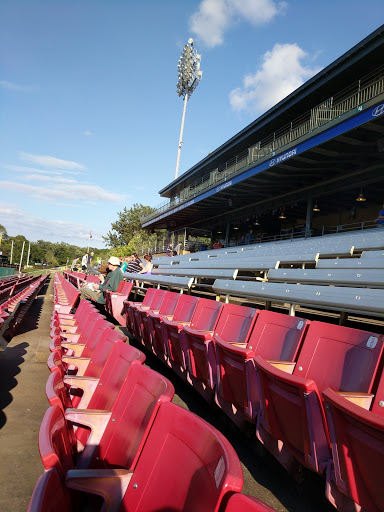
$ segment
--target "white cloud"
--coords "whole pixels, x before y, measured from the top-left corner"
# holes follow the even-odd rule
[[[60,159],[54,157],[41,155],[37,155],[21,152],[20,155],[21,160],[31,162],[31,163],[40,165],[44,167],[53,168],[62,170],[85,170],[86,168],[85,166],[79,163],[72,161]]]
[[[54,242],[65,242],[77,245],[86,245],[89,238],[90,227],[82,224],[34,216],[17,208],[15,205],[1,203],[0,206],[0,215],[2,220],[2,224],[7,227],[7,231],[10,236],[23,235],[30,241],[43,240],[48,240]],[[103,244],[102,233],[96,232],[92,230],[92,246],[97,241],[101,247]]]
[[[25,179],[33,181],[44,182],[49,183],[47,182],[52,182],[70,184],[75,184],[79,182],[75,179],[71,178],[67,178],[59,176],[49,176],[38,174],[30,174],[25,176]]]
[[[321,67],[313,67],[303,64],[303,60],[308,57],[308,54],[296,44],[281,44],[277,43],[271,51],[267,51],[263,57],[263,62],[260,68],[252,75],[246,75],[243,80],[243,87],[236,88],[230,92],[230,102],[233,109],[238,111],[247,110],[255,114],[264,112],[280,101],[321,70]]]
[[[237,22],[245,20],[255,26],[267,23],[277,15],[284,13],[287,5],[285,1],[277,2],[274,0],[202,0],[198,9],[190,18],[190,29],[194,33],[209,47],[214,47],[223,43],[224,39],[224,32],[232,25]]]
[[[81,184],[77,182],[73,184],[64,183],[58,184],[53,184],[48,187],[43,187],[7,181],[0,181],[0,190],[7,189],[34,197],[35,198],[51,202],[59,200],[67,200],[72,201],[77,199],[82,202],[89,201],[106,201],[115,203],[119,203],[126,199],[126,195],[110,192],[96,185]]]
[[[83,136],[89,136],[93,135],[93,132],[89,130],[85,130],[83,134],[85,135]]]
[[[33,89],[29,86],[24,86],[20,85],[7,81],[0,81],[0,87],[6,89],[11,90],[24,92],[28,92],[32,90]]]
[[[85,175],[86,173],[80,171],[56,170],[44,170],[31,167],[23,166],[19,166],[8,164],[1,166],[4,168],[13,172],[28,174],[32,172],[37,174],[62,176],[63,175]]]

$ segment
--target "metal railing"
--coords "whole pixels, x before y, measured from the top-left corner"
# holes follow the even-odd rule
[[[182,189],[179,195],[161,202],[151,214],[141,218],[141,222],[145,223],[161,214],[174,208],[192,199],[206,190],[214,187],[241,172],[248,166],[263,158],[272,156],[278,150],[323,126],[323,125],[360,106],[384,92],[384,66],[381,67],[315,107],[306,113],[241,153],[232,158],[214,170]]]
[[[328,234],[345,232],[350,231],[354,231],[367,229],[376,228],[377,225],[376,220],[369,220],[365,221],[348,224],[345,224],[333,226],[322,226],[322,235]]]

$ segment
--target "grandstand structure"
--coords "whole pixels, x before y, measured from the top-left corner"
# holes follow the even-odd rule
[[[352,228],[371,227],[383,202],[384,192],[383,168],[384,150],[384,70],[382,59],[384,48],[384,26],[382,26],[307,82],[160,191],[164,201],[149,215],[142,219],[142,226],[147,229],[166,228],[168,232],[188,238],[188,230],[211,230],[213,239],[219,239],[227,246],[236,244],[240,237],[252,228],[258,241],[289,237],[317,235]]]

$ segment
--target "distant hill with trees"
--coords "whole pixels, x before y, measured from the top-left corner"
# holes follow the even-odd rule
[[[83,254],[87,251],[87,246],[81,247],[63,242],[57,243],[41,240],[36,242],[31,242],[29,260],[29,265],[40,264],[46,264],[50,266],[63,266],[67,264],[71,264],[73,260],[77,257],[81,258]],[[22,265],[27,264],[28,250],[30,241],[22,235],[13,236],[9,236],[5,227],[0,224],[0,231],[1,237],[0,250],[6,253],[10,258],[11,252],[12,241],[14,242],[13,249],[12,263],[19,264],[22,250],[23,243],[25,241]],[[103,260],[107,259],[111,253],[110,249],[101,249],[90,247],[89,251],[94,253],[94,260],[95,264],[99,258]]]

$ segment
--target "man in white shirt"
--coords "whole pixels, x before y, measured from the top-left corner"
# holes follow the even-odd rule
[[[88,253],[85,253],[82,258],[81,264],[82,266],[82,270],[85,272],[87,269],[88,257]]]

